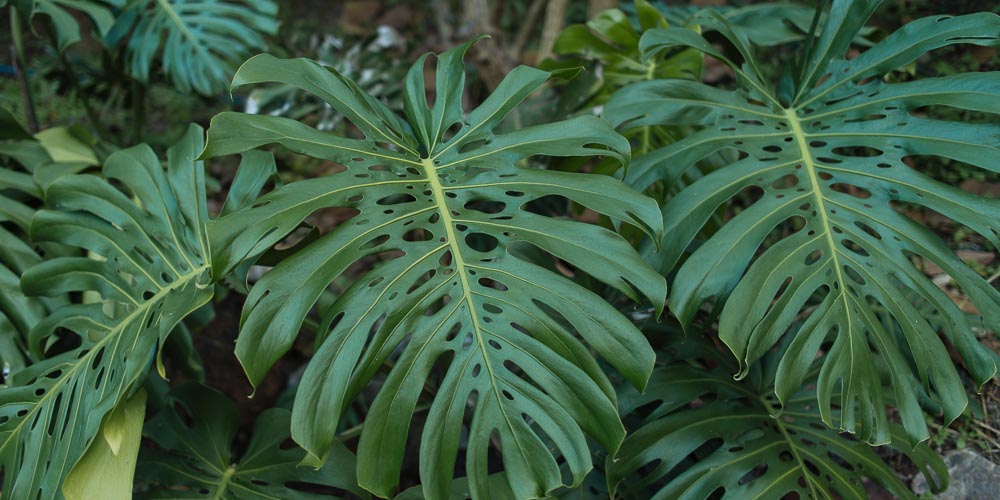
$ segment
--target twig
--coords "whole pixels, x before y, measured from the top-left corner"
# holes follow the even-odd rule
[[[1000,436],[1000,430],[997,429],[989,425],[974,419],[971,420],[973,424],[988,430],[999,436]]]
[[[473,61],[480,73],[481,79],[490,91],[494,90],[515,65],[508,52],[501,47],[498,36],[481,41],[472,48],[473,56]],[[463,22],[463,31],[460,35],[472,36],[483,34],[500,35],[499,30],[494,26],[491,11],[486,0],[470,0],[464,3]]]
[[[514,60],[521,60],[524,48],[534,31],[534,27],[539,21],[543,8],[547,2],[546,0],[534,0],[530,6],[525,16],[524,21],[517,34],[514,42],[510,48],[510,54]]]
[[[438,34],[440,38],[439,42],[442,47],[450,46],[453,42],[453,32],[451,24],[446,17],[449,13],[453,11],[447,0],[434,0],[433,5],[434,18]]]
[[[548,58],[552,55],[552,50],[556,37],[563,27],[565,15],[568,5],[568,0],[552,0],[547,3],[546,14],[538,50],[537,60],[542,61]]]

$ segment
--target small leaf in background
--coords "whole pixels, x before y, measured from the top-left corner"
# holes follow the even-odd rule
[[[235,403],[216,390],[194,382],[184,382],[171,389],[167,396],[168,405],[147,423],[144,433],[156,443],[157,448],[144,448],[140,455],[137,475],[137,497],[151,499],[181,498],[194,499],[231,499],[266,498],[288,500],[347,498],[346,492],[365,499],[369,496],[357,486],[355,475],[356,459],[339,441],[333,446],[328,462],[320,469],[298,466],[305,453],[301,448],[287,446],[291,416],[285,409],[269,409],[257,417],[249,444],[241,458],[233,455],[233,444],[239,425],[239,414]]]
[[[143,82],[149,81],[150,72],[161,67],[178,90],[208,95],[224,92],[231,76],[239,64],[248,56],[267,47],[264,35],[277,34],[277,5],[271,0],[131,0],[105,37],[105,43],[112,47],[125,39],[127,68],[132,76]]]
[[[50,19],[57,41],[57,47],[60,52],[81,39],[80,24],[73,11],[87,16],[96,30],[99,37],[107,33],[114,21],[113,8],[124,6],[125,0],[11,0],[10,3],[19,11],[10,15],[21,15],[28,16],[32,19],[41,14]]]

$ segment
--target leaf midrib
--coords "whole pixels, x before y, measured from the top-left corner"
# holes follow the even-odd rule
[[[482,354],[484,364],[491,381],[490,385],[499,408],[519,450],[524,451],[517,437],[517,433],[510,424],[510,419],[506,412],[497,382],[498,378],[490,362],[489,354],[482,334],[483,330],[472,297],[472,288],[469,283],[466,270],[467,266],[462,255],[454,227],[454,222],[447,204],[444,190],[437,173],[439,167],[435,165],[433,159],[427,158],[421,160],[423,170],[431,189],[433,202],[438,207],[442,225],[445,229],[445,234],[452,257],[452,263],[455,267],[455,272],[459,277],[463,295],[462,300],[466,302],[473,325],[473,331],[478,346]]]
[[[80,367],[89,365],[91,359],[105,344],[118,337],[125,328],[137,317],[144,317],[153,305],[161,301],[173,291],[186,285],[207,271],[210,266],[206,264],[193,269],[190,273],[180,276],[166,287],[162,288],[153,298],[139,305],[119,322],[116,326],[90,348],[86,355],[76,361],[65,376],[59,378],[57,382],[51,386],[41,398],[32,405],[32,409],[22,418],[20,423],[9,433],[7,438],[0,446],[0,452],[7,449],[16,436],[19,436],[23,426],[32,419],[54,394],[59,393],[62,387],[75,376]]]
[[[208,54],[203,46],[202,46],[198,37],[194,35],[174,9],[172,5],[166,0],[157,0],[157,3],[170,19],[179,29],[183,36],[189,40],[203,58],[208,59],[212,59],[210,54]]]
[[[802,165],[807,174],[817,205],[816,210],[830,253],[830,261],[833,265],[841,299],[846,305],[848,297],[838,250],[831,231],[831,223],[826,212],[825,201],[817,173],[817,165],[812,157],[810,147],[795,108],[787,109],[783,108],[784,113],[790,127],[792,135],[801,154]],[[853,318],[852,314],[846,314],[846,336],[849,342],[850,352],[854,353],[853,344]],[[847,379],[852,381],[854,363],[850,363]]]

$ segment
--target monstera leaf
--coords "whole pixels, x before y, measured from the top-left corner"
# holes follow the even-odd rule
[[[253,51],[267,46],[263,35],[277,33],[276,6],[272,0],[131,0],[104,41],[112,46],[126,38],[127,66],[133,77],[146,82],[155,60],[159,57],[164,71],[169,75],[175,87],[184,92],[192,91],[205,95],[210,95],[224,91],[229,78],[236,66]]]
[[[670,28],[646,33],[641,44],[651,53],[677,46],[693,46],[732,66],[740,86],[732,92],[681,79],[638,83],[620,92],[606,107],[606,118],[616,125],[637,126],[665,123],[700,127],[696,134],[636,159],[625,176],[628,183],[641,189],[657,181],[670,182],[719,148],[736,150],[741,158],[690,185],[664,207],[665,235],[662,253],[650,256],[664,273],[677,268],[669,306],[688,325],[702,304],[713,299],[721,305],[720,336],[741,362],[740,377],[786,333],[799,316],[808,316],[777,369],[776,394],[786,404],[804,383],[806,372],[819,352],[824,358],[816,389],[824,422],[833,423],[831,403],[843,409],[837,424],[874,444],[889,441],[883,387],[890,387],[908,435],[916,441],[929,437],[918,402],[926,394],[939,403],[948,422],[962,412],[968,402],[955,366],[948,361],[950,343],[978,384],[988,380],[997,371],[989,352],[976,341],[969,318],[910,262],[914,255],[936,263],[972,298],[986,327],[1000,332],[1000,294],[968,267],[931,232],[899,211],[899,202],[925,206],[969,227],[995,246],[1000,246],[1000,204],[935,181],[905,163],[911,157],[935,155],[998,171],[1000,130],[995,122],[967,123],[922,117],[924,107],[944,106],[988,113],[1000,113],[1000,75],[996,73],[963,74],[890,84],[881,77],[934,48],[957,43],[998,45],[1000,16],[986,13],[957,17],[938,16],[914,21],[851,60],[843,59],[852,39],[879,1],[833,2],[819,36],[811,37],[801,60],[784,66],[800,68],[796,79],[787,74],[776,90],[771,88],[755,60],[754,48],[719,15],[702,18],[734,45],[744,62],[733,62],[692,30]],[[759,198],[696,246],[691,244],[718,207],[748,193]],[[767,236],[778,228],[789,234],[776,242]]]
[[[40,13],[51,20],[60,52],[68,46],[80,40],[80,24],[74,15],[74,11],[84,14],[91,20],[99,36],[103,36],[109,31],[115,20],[111,8],[124,6],[125,0],[9,0],[11,4],[17,9],[19,14],[33,18]],[[0,6],[6,2],[0,2]]]
[[[898,479],[894,470],[869,446],[825,426],[816,406],[814,393],[802,392],[787,399],[780,417],[772,417],[776,404],[766,391],[758,391],[749,383],[734,382],[727,371],[683,362],[656,369],[644,394],[626,388],[620,399],[624,418],[639,420],[637,429],[630,433],[614,460],[609,458],[607,466],[609,488],[623,498],[785,498],[791,494],[799,498],[869,498],[863,479],[874,482],[897,498],[916,498],[909,488]],[[912,448],[907,444],[895,448],[915,464],[937,492],[947,487],[947,470],[942,460],[925,444]],[[891,432],[903,441],[902,429],[892,424]]]
[[[342,444],[336,444],[326,465],[321,470],[297,466],[305,452],[297,447],[288,448],[283,444],[289,437],[290,413],[284,409],[270,409],[258,416],[247,449],[238,461],[233,454],[233,444],[239,425],[239,414],[236,404],[220,392],[194,382],[185,382],[171,390],[167,397],[167,406],[146,424],[143,432],[154,441],[159,448],[144,448],[140,454],[137,475],[137,497],[152,499],[167,498],[246,499],[253,498],[308,499],[331,498],[331,489],[349,491],[354,495],[346,498],[368,497],[357,485],[354,476],[355,458]]]
[[[127,194],[115,188],[110,182],[92,175],[71,175],[58,178],[47,187],[46,202],[52,209],[38,212],[29,230],[34,241],[55,241],[88,250],[89,256],[50,258],[24,272],[20,285],[28,295],[57,295],[76,292],[97,293],[102,300],[66,305],[50,313],[32,329],[27,343],[37,357],[49,357],[16,373],[0,393],[0,463],[4,469],[3,498],[56,498],[61,483],[94,438],[105,416],[142,381],[158,346],[180,319],[210,299],[208,246],[203,227],[206,221],[202,165],[193,161],[203,142],[201,129],[195,126],[169,151],[167,173],[148,146],[140,146],[112,154],[103,167],[103,176],[127,188]]]
[[[604,228],[532,213],[527,204],[542,197],[561,196],[656,235],[660,234],[656,204],[609,177],[546,171],[515,165],[532,155],[571,156],[609,155],[626,162],[629,144],[592,115],[495,135],[491,132],[524,98],[550,78],[550,73],[527,67],[517,67],[479,107],[466,113],[462,107],[465,45],[439,55],[433,107],[425,99],[424,56],[410,69],[405,84],[405,122],[340,73],[307,60],[280,60],[264,54],[249,60],[236,74],[234,85],[274,82],[294,85],[321,97],[355,125],[365,139],[340,138],[285,118],[224,113],[213,119],[205,156],[229,154],[272,143],[344,166],[328,176],[287,184],[258,199],[252,206],[215,220],[210,229],[216,271],[224,272],[282,242],[309,214],[326,207],[350,207],[357,215],[314,240],[302,245],[254,284],[243,312],[237,353],[252,383],[258,384],[270,366],[291,346],[307,314],[333,279],[377,258],[382,263],[361,277],[330,306],[322,308],[317,351],[302,377],[293,408],[292,437],[311,453],[305,463],[319,465],[329,451],[339,419],[347,406],[380,370],[391,366],[368,413],[358,447],[358,479],[363,487],[381,496],[391,496],[399,477],[409,425],[427,378],[440,375],[420,441],[420,475],[425,493],[432,498],[447,497],[460,448],[464,448],[465,470],[473,496],[486,498],[489,451],[495,442],[516,497],[539,497],[563,484],[557,459],[568,464],[570,483],[579,483],[591,466],[586,434],[613,452],[624,437],[611,385],[583,342],[641,388],[653,364],[652,351],[638,330],[607,301],[548,268],[552,261],[535,263],[524,256],[541,250],[639,301],[643,296],[661,308],[666,285],[617,234]]]

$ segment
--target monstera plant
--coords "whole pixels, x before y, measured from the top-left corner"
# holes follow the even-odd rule
[[[854,58],[844,59],[851,41],[880,1],[834,2],[820,28],[782,75],[765,75],[752,45],[719,14],[710,11],[694,20],[722,34],[734,49],[735,61],[690,29],[670,28],[648,32],[640,43],[648,56],[677,47],[694,47],[730,66],[740,86],[732,92],[683,79],[637,83],[616,95],[605,109],[605,119],[624,127],[660,123],[693,125],[699,130],[686,138],[638,158],[626,173],[626,181],[637,189],[672,180],[718,149],[736,149],[740,159],[694,183],[664,205],[665,236],[661,250],[647,253],[660,272],[675,272],[669,308],[688,326],[704,302],[713,301],[719,310],[719,336],[740,362],[739,379],[786,334],[793,337],[775,373],[775,394],[782,404],[801,389],[817,356],[821,365],[816,392],[824,422],[833,426],[832,406],[841,408],[838,426],[875,445],[890,442],[886,405],[895,406],[909,438],[915,442],[928,438],[919,400],[933,400],[949,422],[964,410],[968,401],[956,366],[948,361],[950,345],[978,386],[996,374],[994,356],[974,338],[973,324],[1000,330],[1000,293],[958,259],[935,235],[899,211],[900,202],[928,207],[967,226],[1000,248],[1000,204],[933,180],[905,161],[933,154],[997,172],[998,128],[995,122],[967,123],[935,119],[920,110],[942,106],[996,114],[1000,82],[996,73],[965,74],[895,83],[884,80],[888,73],[935,48],[958,43],[998,45],[1000,16],[986,13],[955,17],[937,16],[914,21]],[[938,264],[968,295],[981,314],[970,319],[910,261],[918,257]],[[719,229],[699,238],[702,227],[719,206],[749,190],[759,198]],[[768,240],[768,234],[784,226],[789,233],[778,241]]]
[[[428,105],[424,77],[425,55],[406,76],[405,121],[359,90],[355,83],[311,61],[258,56],[241,66],[233,85],[271,82],[294,85],[321,97],[362,131],[363,139],[338,138],[285,118],[225,113],[213,118],[204,157],[233,153],[272,143],[346,167],[335,174],[285,185],[211,224],[214,269],[219,276],[279,243],[310,214],[324,207],[346,207],[358,212],[352,218],[290,254],[253,285],[244,308],[236,351],[252,383],[258,384],[275,361],[290,348],[306,316],[332,280],[366,257],[381,256],[383,262],[356,280],[347,291],[321,310],[316,352],[299,384],[292,415],[292,437],[310,452],[304,463],[321,466],[332,446],[339,419],[353,399],[388,362],[390,367],[367,416],[358,447],[358,480],[363,487],[381,496],[392,495],[405,457],[402,446],[427,378],[440,377],[422,433],[419,457],[424,493],[435,498],[447,496],[461,446],[471,489],[475,496],[487,496],[489,449],[496,445],[517,497],[540,497],[563,483],[558,461],[566,461],[572,485],[581,481],[592,464],[586,435],[613,451],[624,437],[611,384],[588,348],[617,369],[630,383],[642,388],[654,362],[653,352],[636,327],[602,298],[550,268],[557,258],[632,297],[661,307],[666,291],[663,278],[645,264],[623,239],[608,229],[531,212],[532,200],[559,195],[660,237],[657,205],[609,177],[544,171],[517,165],[533,155],[562,156],[607,155],[627,163],[629,145],[598,118],[582,117],[496,135],[493,131],[520,102],[549,78],[550,73],[526,67],[516,68],[478,108],[466,112],[462,106],[466,44],[439,55],[436,65],[436,99]],[[527,246],[550,257],[514,251]]]
[[[316,61],[256,55],[234,72],[232,89],[295,89],[321,100],[345,120],[338,134],[273,114],[220,113],[206,131],[193,125],[162,159],[146,144],[97,155],[58,130],[31,136],[0,116],[0,362],[0,464],[3,498],[654,498],[866,498],[875,487],[902,498],[914,495],[883,458],[890,453],[915,465],[936,492],[949,483],[944,463],[927,445],[927,417],[952,421],[967,409],[967,394],[994,377],[996,355],[980,344],[975,332],[1000,331],[1000,293],[908,213],[920,207],[946,215],[1000,248],[1000,203],[938,182],[922,170],[921,161],[932,155],[997,172],[1000,76],[989,72],[918,79],[897,69],[949,44],[1000,45],[1000,16],[989,13],[916,20],[881,38],[863,26],[880,2],[833,0],[804,22],[799,7],[773,36],[733,23],[760,10],[686,12],[669,25],[651,4],[636,2],[636,20],[615,9],[566,32],[559,46],[577,60],[612,72],[571,117],[521,128],[516,116],[526,99],[564,71],[517,67],[487,97],[473,100],[463,57],[474,42],[416,60],[402,82],[401,113],[345,75]],[[274,4],[166,0],[128,2],[116,28],[138,78],[151,74],[159,52],[176,85],[211,94],[238,53],[259,46]],[[194,327],[221,299],[243,308],[230,347],[255,391],[284,373],[278,406],[251,416],[198,369],[192,337],[221,344],[221,331]],[[313,158],[323,173],[304,179],[281,178],[272,149]],[[206,194],[205,162],[233,165],[241,158],[221,204]],[[921,271],[924,262],[938,266],[976,307],[968,314]],[[697,80],[709,57],[728,67],[732,85],[711,86]],[[759,57],[760,48],[797,43],[787,62]],[[239,50],[220,52],[215,36],[237,37]],[[946,108],[978,113],[973,121],[949,121]],[[580,168],[549,168],[569,158]],[[180,68],[181,56],[192,54],[196,63]],[[317,223],[332,212],[337,223]]]

